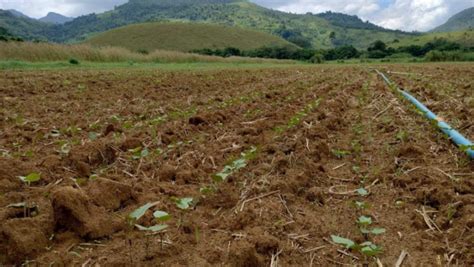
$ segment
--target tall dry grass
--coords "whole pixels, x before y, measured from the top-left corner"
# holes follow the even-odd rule
[[[174,63],[209,62],[251,63],[289,63],[293,61],[286,61],[266,59],[235,57],[225,58],[172,51],[158,50],[146,55],[130,51],[124,48],[112,47],[94,47],[89,45],[79,44],[72,45],[43,43],[19,42],[0,42],[0,60],[12,60],[32,62],[66,61],[72,59],[90,62],[126,62],[130,61],[137,62]]]

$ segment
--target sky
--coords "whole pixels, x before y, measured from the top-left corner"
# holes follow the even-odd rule
[[[398,29],[408,31],[426,31],[444,23],[451,16],[467,8],[474,6],[474,0],[250,0],[253,2],[266,7],[282,11],[297,13],[308,13],[306,12],[318,13],[327,11],[340,12],[353,15],[357,15],[364,20],[368,20],[378,25],[392,29]],[[91,13],[100,13],[114,8],[114,6],[127,2],[127,0],[0,0],[0,9],[16,9],[31,17],[38,18],[44,16],[50,11],[56,12],[65,15],[74,17]]]

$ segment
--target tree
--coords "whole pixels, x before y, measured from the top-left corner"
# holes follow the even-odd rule
[[[377,40],[369,46],[368,50],[369,52],[377,50],[380,51],[385,52],[387,48],[386,44],[383,41]]]

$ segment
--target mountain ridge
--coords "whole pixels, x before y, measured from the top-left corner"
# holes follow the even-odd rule
[[[61,14],[53,12],[49,12],[46,16],[39,19],[37,20],[39,21],[48,23],[59,24],[63,24],[71,21],[75,18],[65,16]]]
[[[235,26],[257,30],[277,35],[302,47],[329,48],[347,45],[352,45],[358,48],[367,48],[374,40],[381,40],[387,42],[414,35],[410,33],[386,29],[369,22],[364,22],[357,17],[338,13],[314,14],[295,14],[269,9],[245,0],[202,0],[198,1],[186,0],[131,0],[127,3],[117,6],[112,10],[99,14],[92,14],[81,16],[65,24],[59,25],[35,25],[42,30],[32,30],[33,34],[26,29],[8,29],[15,34],[26,33],[27,37],[40,35],[44,39],[56,42],[72,42],[81,41],[96,33],[131,24],[147,22],[174,21],[181,21],[207,23],[231,26]],[[3,23],[0,15],[0,26],[9,27]]]
[[[474,7],[472,7],[464,10],[454,15],[448,19],[448,21],[441,25],[430,31],[432,32],[451,32],[465,30],[470,28],[474,28]]]

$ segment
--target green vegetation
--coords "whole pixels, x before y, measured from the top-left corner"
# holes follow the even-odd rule
[[[194,199],[190,197],[186,197],[188,198],[172,198],[172,199],[175,203],[178,208],[182,210],[188,210],[191,206],[193,202]]]
[[[156,203],[148,203],[140,207],[132,212],[127,216],[127,220],[130,226],[134,226],[136,227],[141,231],[149,231],[154,233],[163,231],[164,230],[169,226],[165,224],[161,224],[161,223],[166,221],[170,219],[171,217],[168,213],[161,211],[155,211],[153,214],[154,217],[160,224],[157,224],[150,227],[146,227],[139,224],[137,224],[138,220],[145,215],[147,211],[158,204],[158,202],[154,202]]]
[[[41,177],[42,176],[38,173],[31,173],[26,176],[19,176],[19,178],[20,180],[28,185],[30,185],[32,183],[40,181]]]
[[[212,178],[216,182],[224,182],[229,176],[238,171],[246,167],[248,162],[254,158],[255,158],[257,152],[257,148],[256,147],[252,147],[251,149],[245,152],[241,153],[241,157],[238,159],[234,160],[225,166],[221,172],[214,174]]]
[[[11,35],[23,38],[29,40],[45,40],[47,33],[51,26],[45,23],[40,22],[26,17],[16,16],[9,11],[3,10],[0,9],[0,27],[6,29]]]
[[[125,48],[145,54],[158,50],[164,50],[188,52],[194,50],[207,48],[214,49],[223,49],[231,46],[241,50],[250,50],[266,46],[286,46],[296,48],[296,45],[292,44],[285,40],[276,36],[261,32],[241,28],[209,24],[187,23],[146,23],[131,25],[111,30],[97,35],[85,41],[85,43],[97,46],[116,46]]]
[[[473,47],[466,47],[458,43],[452,42],[445,39],[436,39],[421,46],[417,45],[403,46],[396,48],[389,47],[382,41],[378,40],[371,44],[366,51],[360,51],[352,46],[344,46],[336,48],[324,50],[304,49],[296,49],[289,47],[265,47],[254,50],[244,51],[231,47],[224,49],[217,49],[215,50],[209,49],[196,50],[192,52],[207,55],[212,55],[224,57],[233,56],[253,57],[300,60],[315,63],[321,63],[325,60],[328,61],[352,59],[356,58],[367,59],[388,59],[386,60],[405,58],[419,58],[427,56],[424,60],[433,61],[472,61],[472,55]]]
[[[199,55],[174,51],[169,51],[157,50],[148,54],[144,54],[130,51],[124,48],[112,47],[97,48],[89,45],[66,45],[42,43],[36,43],[24,42],[20,43],[6,42],[0,42],[0,60],[5,61],[51,62],[54,61],[63,61],[68,62],[72,65],[76,65],[80,62],[126,62],[132,65],[136,62],[171,63],[198,62],[212,62],[235,63],[284,63],[280,61],[243,58],[228,58],[224,59],[220,57]]]
[[[471,30],[467,30],[455,32],[438,32],[423,34],[425,35],[414,36],[406,38],[394,40],[386,43],[390,47],[397,48],[405,46],[415,45],[422,46],[429,42],[433,42],[439,39],[447,40],[448,41],[457,43],[465,47],[474,47],[474,29],[469,29]]]
[[[314,47],[326,49],[346,45],[352,45],[357,48],[364,49],[374,40],[379,39],[385,42],[406,37],[412,34],[382,29],[372,24],[366,24],[356,18],[342,14],[323,15],[303,14],[305,15],[287,13],[268,9],[246,1],[202,0],[198,1],[184,0],[177,1],[161,0],[133,0],[110,11],[100,14],[92,14],[79,17],[68,23],[60,25],[52,25],[25,18],[18,18],[13,16],[8,12],[0,13],[0,26],[4,26],[14,34],[30,39],[45,39],[58,42],[67,42],[85,40],[94,33],[102,32],[118,27],[142,22],[163,21],[202,22],[253,29],[280,36],[302,47]],[[356,21],[356,25],[351,25]]]
[[[23,40],[22,38],[13,36],[8,30],[2,27],[0,27],[0,42],[8,42],[10,41],[23,42]]]
[[[474,26],[474,7],[473,7],[466,9],[457,14],[453,16],[444,24],[434,29],[433,28],[433,32],[449,32],[463,30],[471,28],[471,30]]]

